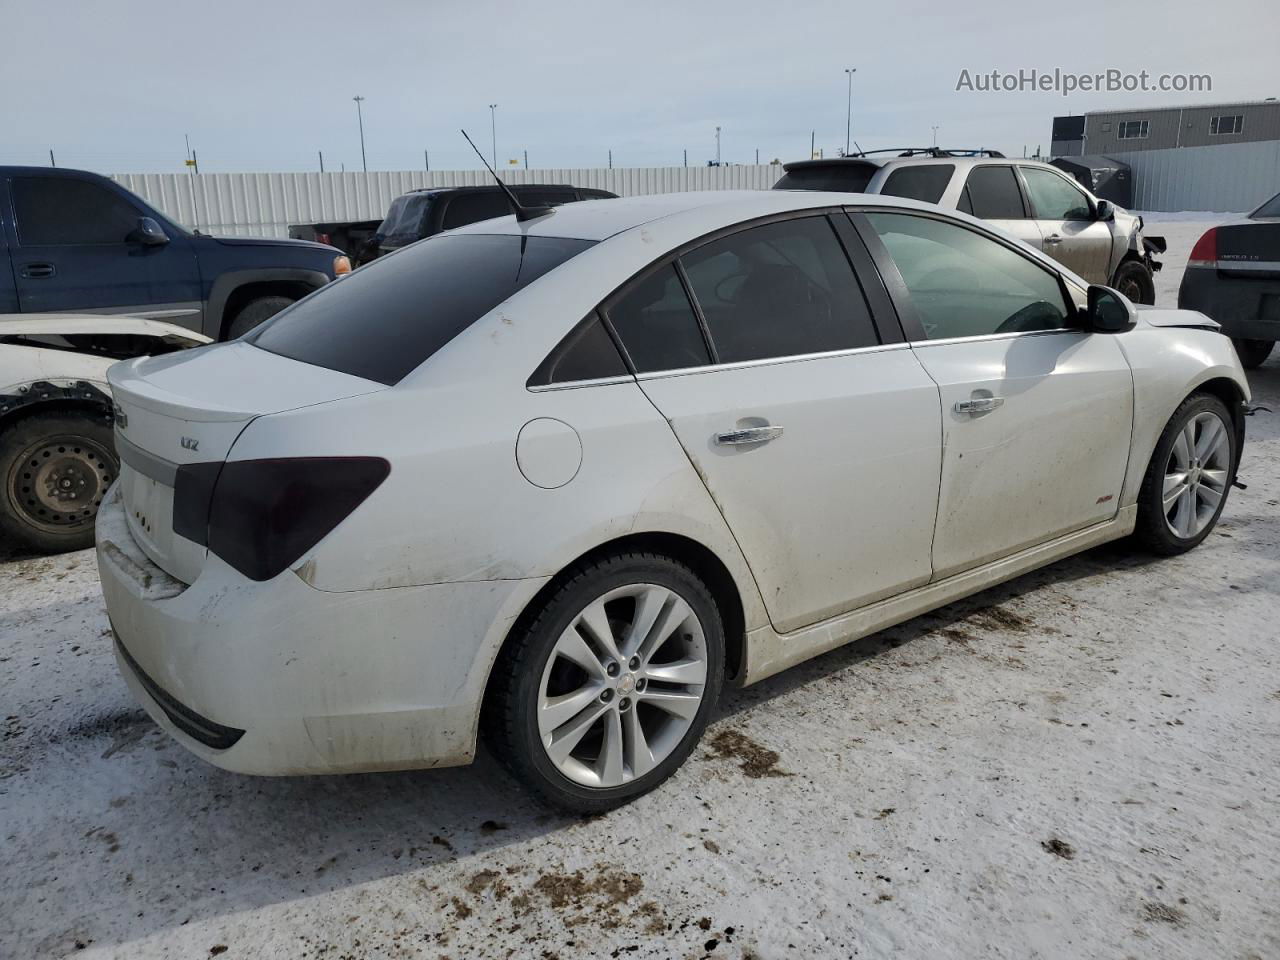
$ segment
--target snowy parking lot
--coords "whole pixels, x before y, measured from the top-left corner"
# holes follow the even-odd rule
[[[1240,478],[1216,532],[1195,552],[1160,561],[1113,544],[1044,569],[810,662],[754,687],[729,692],[703,743],[674,779],[626,809],[580,821],[538,807],[485,753],[472,768],[326,778],[248,778],[208,767],[169,740],[130,699],[115,666],[92,553],[0,560],[0,838],[0,957],[454,957],[1125,957],[1270,958],[1280,953],[1280,356],[1251,374],[1255,405]],[[1147,230],[1170,238],[1157,302],[1172,306],[1183,264],[1205,221],[1152,217]]]

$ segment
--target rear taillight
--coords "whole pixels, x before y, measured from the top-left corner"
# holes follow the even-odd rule
[[[1202,266],[1216,267],[1217,257],[1217,228],[1211,228],[1202,235],[1194,246],[1188,261],[1188,266]]]
[[[331,244],[331,235],[326,232],[317,232],[315,235],[315,241],[319,243],[328,245]]]
[[[384,481],[391,469],[385,459],[358,457],[320,457],[237,461],[214,465],[192,465],[179,468],[174,495],[174,530],[182,536],[206,544],[211,551],[252,580],[264,581],[277,576],[328,534]]]

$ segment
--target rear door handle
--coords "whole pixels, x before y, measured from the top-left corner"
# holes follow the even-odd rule
[[[1054,234],[1044,238],[1044,243],[1049,244],[1057,244],[1062,242],[1064,238],[1058,234]]]
[[[954,408],[957,413],[964,414],[971,414],[989,412],[1003,405],[1004,397],[987,397],[975,398],[956,402]]]
[[[21,276],[26,279],[37,279],[50,278],[55,275],[55,266],[51,263],[28,263],[23,265],[21,272]]]
[[[783,426],[767,425],[733,430],[716,434],[714,440],[719,445],[741,445],[768,442],[782,435]]]

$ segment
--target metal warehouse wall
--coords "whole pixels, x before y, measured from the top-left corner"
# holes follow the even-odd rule
[[[1133,171],[1134,209],[1152,211],[1193,211],[1248,212],[1280,191],[1280,141],[1270,141],[1149,151],[1107,152],[1106,156],[1129,163]]]
[[[113,179],[138,194],[183,226],[228,235],[287,237],[288,225],[314,222],[382,219],[393,198],[416,188],[493,183],[486,170],[434,171],[256,174],[117,174]],[[782,165],[650,168],[503,170],[501,175],[509,183],[562,183],[606,189],[623,196],[698,190],[768,189],[783,175]]]

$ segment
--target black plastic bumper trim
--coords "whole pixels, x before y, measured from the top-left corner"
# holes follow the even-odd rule
[[[223,725],[204,717],[172,697],[145,673],[125,648],[117,634],[114,642],[122,658],[146,691],[178,729],[198,742],[213,749],[226,750],[239,741],[246,731]]]

